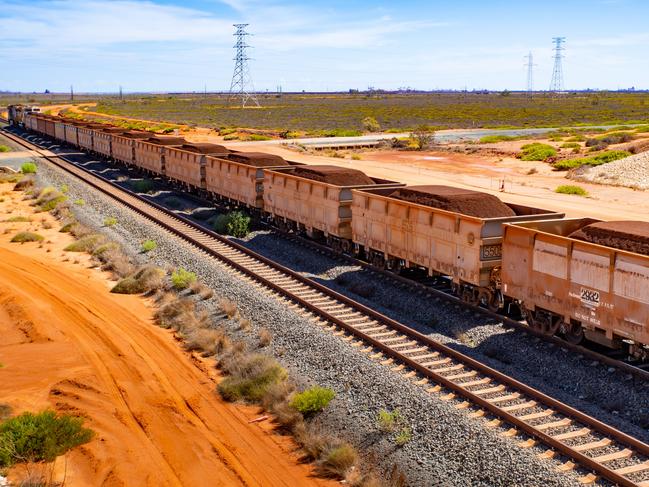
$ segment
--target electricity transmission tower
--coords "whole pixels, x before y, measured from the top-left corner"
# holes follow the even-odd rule
[[[533,63],[533,56],[531,50],[526,57],[527,61],[525,65],[528,69],[527,70],[527,91],[530,97],[534,90],[533,67],[537,65]]]
[[[550,92],[559,92],[563,91],[563,75],[562,60],[563,56],[562,52],[566,48],[562,46],[565,42],[565,37],[553,37],[553,43],[555,44],[554,51],[554,64],[550,88]]]
[[[251,35],[244,30],[249,24],[233,24],[236,29],[234,36],[236,37],[236,43],[234,47],[236,49],[235,66],[231,83],[229,99],[240,98],[242,107],[245,107],[247,102],[253,102],[258,108],[260,105],[255,95],[253,83],[250,74],[248,64],[249,57],[247,55],[246,50],[249,46],[246,42],[246,36]]]

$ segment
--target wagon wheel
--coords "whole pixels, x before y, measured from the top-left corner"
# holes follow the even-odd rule
[[[384,259],[382,255],[378,254],[375,254],[372,258],[372,265],[373,265],[377,268],[382,270],[385,269],[386,264]]]
[[[489,289],[481,288],[479,292],[478,297],[479,305],[486,308],[492,312],[498,312],[501,306],[498,294]]]
[[[558,330],[560,326],[560,320],[548,314],[544,313],[536,313],[537,316],[533,316],[531,326],[538,331],[545,335],[550,336],[554,335]]]
[[[566,326],[566,330],[563,334],[565,340],[574,345],[581,343],[584,338],[584,331],[580,323],[573,323]]]
[[[461,300],[471,305],[477,306],[479,303],[479,297],[475,290],[470,287],[466,286],[462,290],[460,296]]]

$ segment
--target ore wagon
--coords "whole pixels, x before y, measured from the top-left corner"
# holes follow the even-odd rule
[[[44,115],[38,114],[40,115],[38,115],[34,117],[36,122],[36,124],[34,128],[38,133],[45,135],[46,133],[46,120]]]
[[[121,134],[111,134],[111,157],[117,161],[129,165],[134,164],[135,157],[134,150],[135,141],[141,139],[145,139],[151,136],[150,132],[136,131],[128,131]]]
[[[352,190],[356,188],[394,188],[404,185],[393,181],[372,178],[357,170],[337,166],[315,165],[307,165],[294,168],[265,170],[263,199],[264,203],[264,211],[280,229],[290,230],[305,234],[316,239],[324,239],[335,251],[350,251],[352,235]]]
[[[186,142],[184,138],[171,136],[154,136],[147,139],[136,140],[134,146],[134,153],[135,155],[134,164],[141,169],[154,174],[165,175],[165,147],[177,147],[181,146]]]
[[[420,268],[430,275],[450,278],[452,290],[466,302],[485,305],[493,309],[501,308],[500,275],[503,223],[507,222],[559,218],[564,215],[541,209],[504,203],[494,196],[484,193],[445,186],[410,186],[395,190],[366,188],[353,191],[352,215],[352,238],[356,253],[379,267],[387,267],[396,271],[402,268]]]
[[[561,332],[572,343],[578,343],[584,337],[609,347],[626,349],[631,355],[644,359],[649,358],[649,254],[649,222],[601,222],[591,219],[583,218],[519,223],[505,225],[503,241],[503,259],[502,282],[503,293],[520,306],[531,327],[550,335]],[[589,229],[598,229],[600,238],[593,241],[586,241]],[[638,241],[638,246],[628,245]],[[605,237],[601,239],[601,232],[605,232]]]
[[[186,143],[179,147],[167,147],[165,155],[165,169],[167,177],[184,187],[202,190],[206,190],[206,173],[205,168],[208,155],[226,157],[230,151],[221,145],[206,143]]]
[[[78,145],[82,150],[91,151],[93,150],[93,141],[95,132],[105,126],[101,124],[86,123],[78,126]]]
[[[94,134],[93,143],[93,151],[105,158],[112,158],[112,153],[111,146],[113,135],[119,135],[127,132],[125,129],[103,125],[102,128],[96,130]]]
[[[263,204],[263,185],[264,177],[263,168],[280,167],[288,167],[293,163],[289,163],[279,156],[269,154],[253,152],[234,152],[227,155],[227,158],[208,156],[206,158],[205,173],[206,189],[211,196],[218,200],[237,206],[241,206],[256,210],[262,209]]]
[[[55,134],[55,138],[60,141],[65,142],[65,119],[61,118],[57,118],[54,123]]]

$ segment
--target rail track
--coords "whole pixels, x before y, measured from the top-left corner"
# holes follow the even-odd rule
[[[591,483],[601,478],[618,485],[649,487],[649,445],[538,391],[410,328],[273,261],[169,211],[153,202],[147,201],[107,180],[3,130],[3,135],[34,152],[39,156],[76,177],[221,262],[234,273],[275,295],[300,312],[311,316],[313,321],[323,326],[388,367],[444,400],[454,400],[458,408],[465,409],[474,417],[485,417],[488,425],[509,427],[505,435],[515,437],[523,449],[539,444],[549,447],[544,456],[562,455],[568,459],[558,469],[565,472],[580,467],[590,472],[580,478],[583,483]]]

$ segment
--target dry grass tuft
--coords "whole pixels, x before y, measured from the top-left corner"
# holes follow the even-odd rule
[[[219,303],[219,306],[224,313],[231,319],[237,314],[237,304],[232,301],[226,298],[222,298]]]
[[[287,372],[271,356],[260,354],[241,354],[239,361],[230,361],[227,373],[230,375],[219,383],[218,390],[222,397],[229,401],[244,400],[250,402],[259,402],[265,395],[269,387],[287,379]]]
[[[212,355],[216,353],[218,344],[224,335],[224,331],[206,328],[196,328],[184,335],[185,341],[185,349],[189,351],[199,351],[206,355]]]
[[[155,267],[148,266],[140,269],[136,273],[121,280],[111,289],[111,292],[122,294],[139,294],[154,291],[161,288],[163,284],[163,280],[164,272]]]
[[[335,478],[344,478],[351,469],[357,465],[358,461],[358,453],[353,446],[348,443],[342,443],[329,449],[323,454],[318,462],[318,469],[323,475]]]
[[[270,331],[266,328],[261,328],[259,331],[258,335],[259,341],[259,347],[263,348],[271,344],[272,339],[272,335]]]
[[[117,277],[123,278],[133,274],[135,272],[135,268],[126,254],[118,247],[114,247],[106,250],[98,255],[98,258],[102,265],[100,269],[112,272]]]
[[[38,234],[31,232],[18,232],[11,240],[12,243],[41,242],[44,238],[44,237]]]
[[[252,324],[251,320],[250,320],[246,318],[240,318],[239,321],[239,330],[244,331],[246,331],[251,328]]]
[[[95,249],[104,244],[106,239],[107,238],[100,234],[90,234],[82,237],[78,240],[70,244],[64,248],[65,251],[76,252],[82,252],[93,253]]]
[[[206,300],[212,298],[214,294],[213,290],[203,283],[198,281],[194,281],[196,282],[191,283],[189,287],[189,293],[198,295],[202,300]]]

